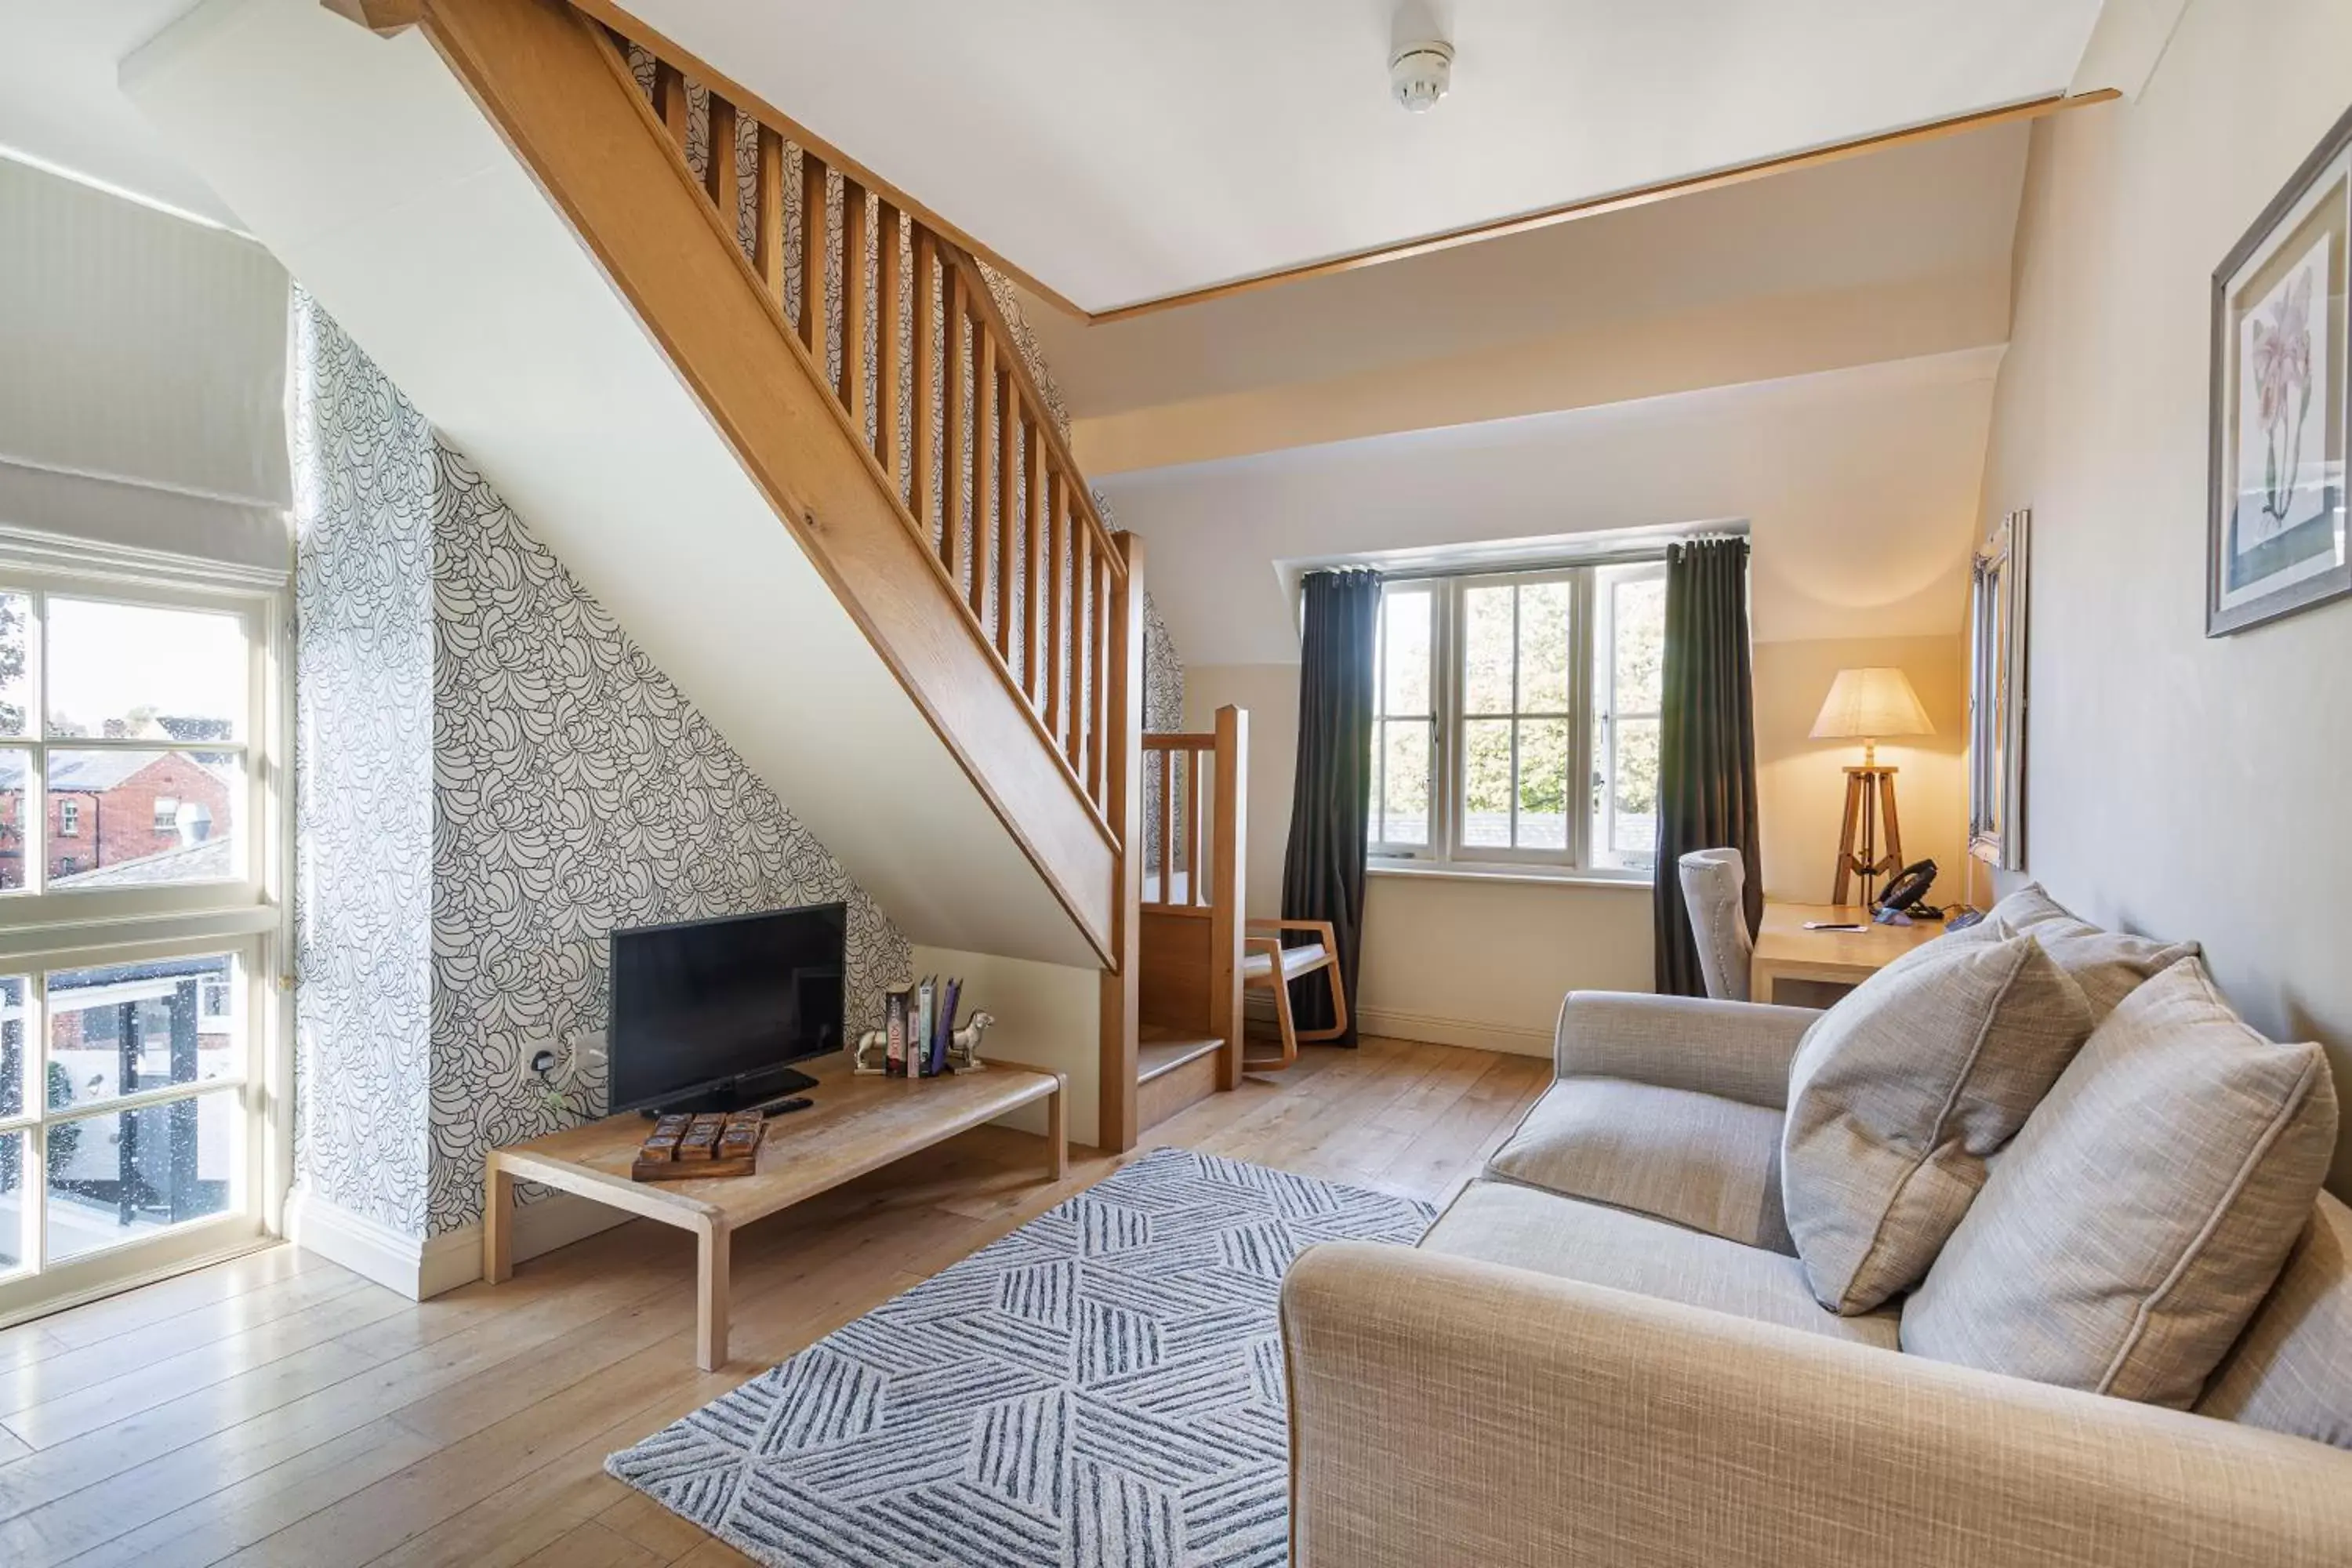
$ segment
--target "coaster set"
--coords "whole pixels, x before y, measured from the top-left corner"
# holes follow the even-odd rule
[[[632,1179],[638,1182],[697,1180],[752,1174],[767,1124],[757,1110],[724,1114],[667,1114],[658,1119],[651,1134],[641,1146],[632,1166]]]

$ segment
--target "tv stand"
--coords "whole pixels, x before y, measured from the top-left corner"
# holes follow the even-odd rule
[[[1034,1101],[1045,1101],[1048,1131],[1041,1151],[1048,1181],[1066,1176],[1066,1076],[992,1058],[985,1070],[912,1080],[854,1075],[845,1058],[837,1055],[819,1069],[823,1099],[810,1110],[770,1126],[751,1175],[636,1184],[630,1173],[645,1129],[637,1117],[625,1113],[487,1153],[483,1275],[494,1286],[511,1275],[513,1188],[519,1181],[539,1182],[692,1233],[698,1237],[696,1365],[711,1372],[727,1363],[730,1241],[732,1231]]]
[[[640,1115],[646,1120],[674,1113],[722,1113],[761,1108],[778,1100],[819,1088],[819,1079],[790,1068],[761,1074],[750,1081],[742,1080],[641,1110]]]

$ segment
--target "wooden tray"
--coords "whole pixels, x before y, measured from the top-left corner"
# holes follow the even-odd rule
[[[708,1113],[688,1118],[677,1115],[664,1117],[657,1124],[656,1138],[648,1140],[630,1164],[632,1180],[639,1183],[687,1181],[747,1176],[756,1173],[758,1153],[764,1142],[767,1122],[755,1111],[723,1116]],[[708,1134],[708,1142],[719,1145],[721,1133],[737,1141],[736,1152],[700,1157],[683,1156],[677,1152],[679,1138],[689,1130],[698,1134]],[[751,1136],[748,1152],[740,1148],[740,1134],[748,1127]]]

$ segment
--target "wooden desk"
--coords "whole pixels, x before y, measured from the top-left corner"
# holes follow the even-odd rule
[[[535,1181],[695,1233],[698,1238],[698,1366],[714,1371],[727,1362],[731,1231],[1040,1099],[1047,1100],[1046,1179],[1060,1180],[1066,1171],[1066,1078],[1061,1074],[992,1060],[982,1071],[919,1080],[853,1075],[845,1053],[803,1067],[819,1079],[813,1108],[771,1120],[754,1173],[740,1177],[639,1184],[629,1177],[630,1163],[653,1123],[630,1112],[488,1152],[487,1161],[483,1275],[494,1285],[510,1278],[513,1188],[516,1181]]]
[[[1799,980],[1852,987],[1891,962],[1944,932],[1943,922],[1924,921],[1907,927],[1870,924],[1867,910],[1862,907],[1767,902],[1752,960],[1750,994],[1753,1001],[1772,1002],[1779,980]],[[1806,921],[1861,922],[1864,929],[1853,931],[1807,931]]]

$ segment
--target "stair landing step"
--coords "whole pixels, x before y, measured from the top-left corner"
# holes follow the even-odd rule
[[[1203,1036],[1146,1023],[1139,1029],[1138,1081],[1144,1084],[1172,1071],[1192,1061],[1222,1049],[1224,1043],[1222,1037]]]

